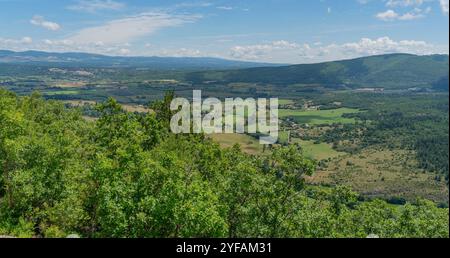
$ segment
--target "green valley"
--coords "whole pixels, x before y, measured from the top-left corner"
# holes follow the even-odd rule
[[[12,235],[22,237],[61,237],[74,233],[87,237],[362,237],[374,234],[384,237],[448,237],[448,136],[448,56],[385,55],[318,64],[225,70],[163,69],[152,71],[135,67],[108,67],[103,64],[70,65],[55,69],[56,64],[41,63],[28,66],[22,64],[0,63],[0,235]],[[279,98],[280,135],[277,144],[261,145],[257,134],[173,135],[169,127],[170,115],[169,102],[172,97],[192,98],[192,90],[201,90],[204,97],[227,98]],[[414,228],[404,226],[411,224],[424,225]]]

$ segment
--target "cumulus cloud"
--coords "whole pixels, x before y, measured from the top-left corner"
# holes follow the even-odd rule
[[[77,43],[84,44],[98,42],[102,42],[106,44],[114,44],[130,42],[144,36],[149,35],[163,28],[178,26],[187,23],[194,22],[201,17],[194,15],[175,15],[164,13],[143,13],[138,15],[110,21],[105,24],[87,28],[80,30],[67,39]]]
[[[405,21],[418,19],[426,17],[431,11],[431,4],[438,3],[443,13],[448,15],[448,6],[449,0],[381,0],[387,8],[387,10],[383,12],[379,12],[375,14],[376,18],[383,21],[390,21],[401,20]],[[357,0],[358,3],[363,4],[367,4],[371,2],[375,2],[380,0]]]
[[[391,7],[395,7],[402,6],[400,7],[416,6],[420,6],[426,2],[430,2],[426,0],[388,0],[386,4],[386,6]]]
[[[43,16],[35,15],[30,21],[31,24],[42,27],[49,30],[56,31],[60,29],[61,27],[60,25],[54,22],[46,21]]]
[[[160,13],[143,13],[136,15],[110,21],[100,25],[82,29],[62,39],[45,39],[33,42],[31,38],[25,38],[21,40],[1,39],[0,44],[0,48],[21,51],[31,49],[37,49],[50,52],[85,52],[112,55],[140,55],[148,53],[138,47],[134,47],[129,43],[134,43],[156,32],[161,29],[178,26],[198,20],[201,16],[196,15]],[[153,55],[194,56],[201,56],[201,51],[184,48],[169,50],[158,50],[151,48]],[[33,17],[33,22],[42,26],[48,22],[42,17]],[[145,48],[149,49],[151,45],[147,44]]]
[[[23,37],[20,41],[20,43],[27,44],[31,44],[33,41],[31,37]]]
[[[394,53],[409,53],[422,55],[440,53],[448,53],[448,47],[435,46],[424,41],[408,40],[404,40],[396,41],[388,37],[381,37],[376,39],[364,38],[356,42],[352,42],[341,44],[331,44],[327,45],[319,44],[301,44],[284,41],[278,41],[268,44],[241,46],[235,46],[230,51],[230,57],[237,59],[263,61],[269,62],[292,63],[310,63],[359,57],[364,56]]]
[[[233,10],[233,7],[229,6],[220,6],[216,7],[217,9],[222,10],[229,11]]]
[[[18,51],[23,51],[21,50],[28,49],[31,45],[32,47],[33,39],[30,37],[24,37],[20,39],[1,38],[0,36],[0,49],[6,49]]]
[[[78,4],[68,6],[67,9],[76,11],[80,11],[85,12],[94,13],[101,10],[119,10],[125,7],[125,3],[118,2],[111,0],[80,0],[76,3]]]
[[[440,0],[440,5],[443,13],[447,15],[449,14],[449,0]]]
[[[81,44],[67,39],[59,40],[55,40],[45,39],[41,41],[34,44],[34,48],[50,52],[82,52],[103,54],[110,55],[123,55],[123,56],[132,54],[134,52],[130,49],[131,45],[129,43],[117,44],[106,44],[101,41],[95,42],[85,43]]]
[[[198,57],[205,56],[218,57],[242,60],[284,63],[312,63],[335,60],[354,58],[364,56],[394,53],[407,53],[423,55],[432,54],[449,54],[448,45],[434,45],[424,41],[418,40],[395,40],[388,37],[382,37],[373,39],[369,38],[363,38],[357,41],[338,44],[325,44],[321,42],[300,43],[284,40],[274,41],[260,44],[248,45],[240,45],[232,47],[226,52],[205,52],[192,48],[159,48],[162,46],[139,43],[142,47],[141,51],[133,45],[129,43],[121,43],[113,44],[100,41],[81,44],[67,39],[60,40],[48,39],[36,41],[27,36],[20,39],[8,39],[0,38],[0,49],[8,49],[17,51],[21,51],[31,49],[37,49],[50,52],[83,52],[96,53],[110,55],[140,55],[184,57]]]
[[[393,10],[387,10],[387,11],[379,13],[375,16],[379,19],[385,21],[391,21],[397,19],[399,16],[400,15]]]
[[[270,43],[244,46],[236,46],[232,48],[230,54],[233,58],[242,59],[258,59],[262,57],[267,56],[275,52],[278,52],[278,54],[291,50],[298,49],[299,45],[298,44],[283,40],[275,41]]]
[[[427,2],[431,2],[435,0],[382,0],[380,1],[384,2],[387,7],[392,7],[390,8],[399,7],[408,7],[415,6],[417,7],[422,5]],[[357,0],[358,3],[363,4],[367,4],[374,1],[375,0]]]
[[[389,21],[402,20],[404,21],[409,20],[413,20],[422,18],[431,11],[431,8],[422,9],[415,7],[412,11],[402,14],[400,14],[391,9],[384,12],[383,12],[376,14],[376,18],[383,21]]]
[[[33,41],[31,37],[24,37],[21,39],[12,39],[0,38],[0,46],[10,45],[15,44],[31,44]]]
[[[178,48],[180,49],[165,49],[156,54],[156,55],[170,57],[197,57],[208,56],[204,54],[199,50],[197,49],[182,48]]]
[[[123,48],[119,49],[118,53],[121,55],[129,55],[131,52],[131,50],[126,48]]]
[[[383,37],[376,39],[363,38],[359,42],[349,43],[344,44],[337,47],[345,52],[350,54],[371,55],[383,54],[392,53],[401,53],[424,54],[429,54],[433,53],[433,45],[429,44],[424,41],[407,40],[395,41],[387,37]]]

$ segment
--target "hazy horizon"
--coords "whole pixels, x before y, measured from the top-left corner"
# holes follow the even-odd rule
[[[371,55],[367,55],[355,57],[338,59],[325,61],[321,61],[309,63],[291,63],[269,62],[262,62],[247,60],[242,60],[224,57],[200,56],[185,56],[181,57],[173,56],[160,56],[154,55],[150,56],[140,55],[133,56],[127,55],[128,56],[108,54],[104,54],[85,52],[76,52],[72,51],[64,52],[65,51],[60,52],[54,51],[56,52],[51,52],[33,49],[21,51],[16,51],[5,49],[0,49],[0,51],[10,51],[16,53],[36,52],[40,52],[50,54],[81,54],[98,55],[108,57],[133,58],[178,58],[209,59],[207,58],[216,59],[220,59],[226,61],[246,62],[251,63],[259,64],[284,65],[291,65],[314,64],[330,62],[336,62],[364,58],[376,56],[389,55],[409,55],[422,56],[439,55],[443,55],[448,56],[448,53],[440,54],[422,54],[424,55],[416,54],[404,53],[400,52],[383,54]]]

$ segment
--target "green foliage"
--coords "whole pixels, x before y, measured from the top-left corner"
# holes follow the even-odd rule
[[[61,103],[43,100],[37,95],[20,98],[9,92],[0,90],[0,184],[0,234],[24,237],[64,237],[70,234],[77,234],[86,237],[350,237],[365,237],[371,233],[386,237],[448,237],[448,209],[437,208],[434,203],[423,201],[403,206],[393,206],[378,200],[367,202],[360,201],[355,193],[344,187],[316,189],[307,188],[303,179],[313,173],[316,164],[304,156],[301,150],[294,146],[274,148],[270,156],[250,156],[243,153],[238,145],[225,150],[203,135],[174,135],[168,132],[167,108],[171,95],[151,114],[136,114],[125,112],[115,100],[111,99],[98,106],[99,119],[94,122],[84,121],[78,111],[67,109]]]

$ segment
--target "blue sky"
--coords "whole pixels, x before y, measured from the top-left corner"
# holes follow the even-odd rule
[[[73,51],[98,53],[110,55],[179,56],[208,56],[242,60],[288,63],[309,63],[377,54],[400,52],[419,54],[449,53],[449,33],[448,0],[256,0],[181,0],[177,1],[163,0],[0,0],[0,49],[21,50],[39,50],[61,52]]]

